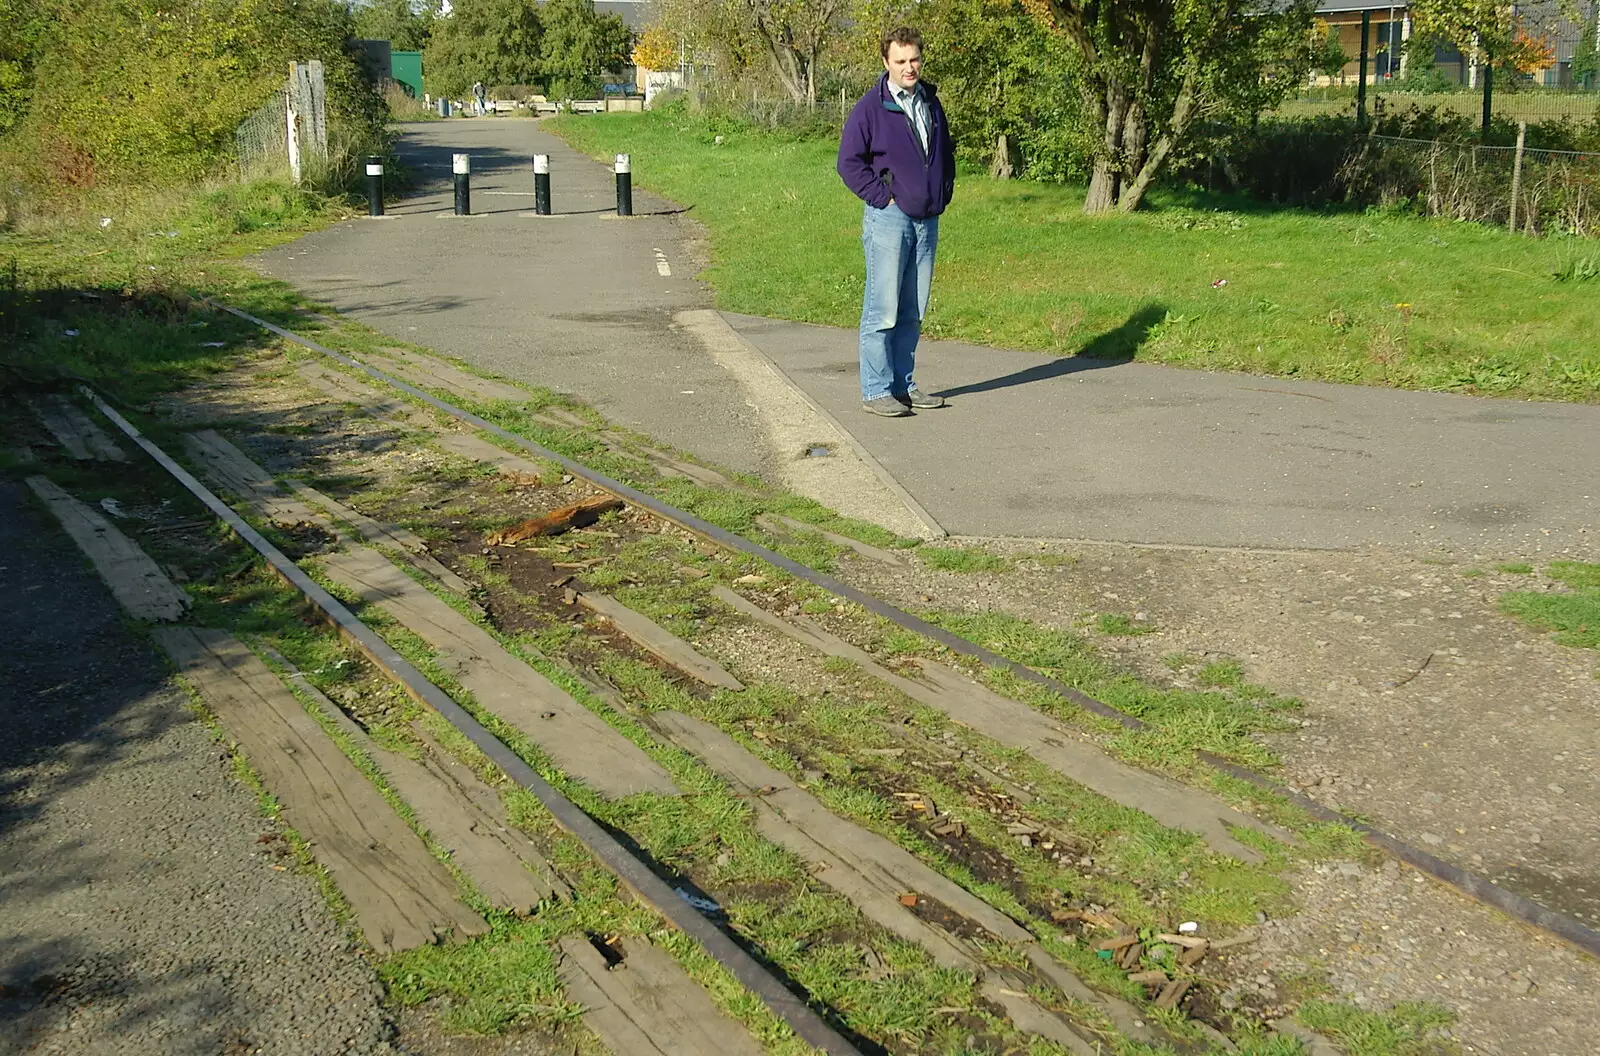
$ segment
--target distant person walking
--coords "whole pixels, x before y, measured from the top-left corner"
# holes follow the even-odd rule
[[[486,115],[486,90],[482,82],[475,82],[472,87],[472,91],[475,103],[475,114],[480,117]]]
[[[865,202],[863,225],[866,277],[860,332],[860,378],[864,411],[887,417],[903,417],[918,409],[944,407],[944,399],[920,391],[913,377],[915,353],[929,299],[938,233],[938,220],[953,195],[955,164],[949,129],[933,85],[921,80],[922,38],[917,30],[904,26],[887,33],[880,45],[886,73],[855,105],[843,127],[836,168],[848,188]]]

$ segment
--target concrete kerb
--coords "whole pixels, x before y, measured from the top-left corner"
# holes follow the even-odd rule
[[[750,405],[757,408],[786,485],[849,516],[874,523],[905,536],[926,539],[944,538],[948,533],[833,415],[791,380],[771,358],[737,333],[721,314],[709,308],[678,312],[673,323],[696,338],[714,360],[732,375],[746,393]],[[808,458],[801,453],[821,443],[848,457]]]
[[[767,355],[744,338],[716,310],[698,309],[673,315],[672,322],[698,340],[710,356],[737,380],[759,415],[786,486],[844,514],[916,539],[943,539],[947,532],[842,424],[797,384]],[[830,458],[806,458],[804,453],[820,443],[838,453]]]

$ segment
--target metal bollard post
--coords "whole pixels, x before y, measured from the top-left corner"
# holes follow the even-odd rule
[[[617,154],[615,162],[615,166],[617,190],[617,216],[632,216],[631,159],[629,154]]]
[[[551,192],[549,162],[549,155],[537,154],[533,158],[535,190],[535,214],[542,216],[551,215]]]
[[[365,167],[367,182],[367,196],[369,200],[369,216],[379,217],[384,215],[383,185],[383,167],[381,158],[375,155],[367,157]]]
[[[463,216],[470,215],[470,155],[463,153],[455,153],[453,157],[454,189],[454,215]]]

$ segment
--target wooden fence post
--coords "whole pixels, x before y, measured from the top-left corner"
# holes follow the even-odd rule
[[[287,152],[291,178],[294,183],[300,183],[302,175],[302,157],[300,137],[301,117],[297,87],[297,64],[291,62],[288,89],[285,93],[286,109]]]
[[[315,151],[325,158],[328,150],[327,124],[326,119],[324,66],[320,60],[312,59],[305,66],[311,128],[311,138]]]
[[[1520,191],[1524,158],[1527,122],[1524,120],[1519,122],[1514,164],[1509,215],[1509,230],[1513,233],[1517,232]]]

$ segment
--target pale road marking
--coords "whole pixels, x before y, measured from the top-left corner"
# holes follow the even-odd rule
[[[672,273],[670,266],[664,253],[659,247],[654,249],[656,257],[656,266],[659,274],[663,277],[670,277]]]
[[[674,315],[674,325],[696,338],[711,357],[737,381],[749,406],[757,412],[765,435],[767,452],[782,484],[841,513],[879,525],[905,538],[942,538],[946,533],[843,427],[791,381],[766,355],[743,338],[714,310],[688,310]],[[808,450],[817,446],[825,446],[833,453],[826,457],[805,457]]]

